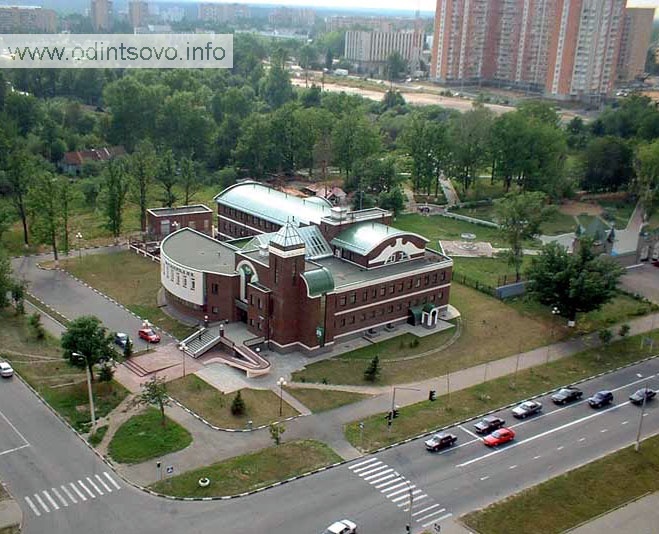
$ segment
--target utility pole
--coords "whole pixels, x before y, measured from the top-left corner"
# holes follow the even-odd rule
[[[93,432],[95,428],[96,423],[95,410],[93,396],[91,377],[91,373],[89,367],[89,362],[87,356],[74,351],[73,356],[77,358],[85,360],[85,366],[87,382],[90,408],[91,420],[91,431]]]
[[[648,385],[646,382],[644,389],[644,393],[642,405],[639,420],[636,440],[635,447],[635,451],[638,452],[640,451],[640,442],[642,430],[642,425],[644,417],[647,398],[647,393]]]
[[[412,532],[412,516],[413,500],[414,498],[413,493],[413,489],[411,481],[408,480],[409,498],[409,510],[408,525],[407,532],[410,533]]]

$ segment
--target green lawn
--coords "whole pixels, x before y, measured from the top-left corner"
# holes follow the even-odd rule
[[[613,220],[615,224],[615,228],[621,229],[625,229],[635,208],[635,202],[627,200],[625,201],[621,200],[617,201],[611,200],[612,201],[598,200],[598,204],[604,208],[607,213],[613,216]],[[602,216],[605,220],[609,220],[606,216]]]
[[[132,464],[159,457],[185,448],[192,443],[192,437],[188,431],[178,424],[167,417],[163,426],[160,411],[150,407],[141,413],[132,417],[118,428],[109,445],[109,453],[112,458],[119,463]]]
[[[463,519],[467,525],[482,534],[535,534],[539,532],[546,534],[558,534],[596,517],[647,493],[659,491],[659,435],[643,441],[639,453],[631,446],[538,485],[480,511],[468,514]]]
[[[478,219],[492,222],[496,222],[495,219],[495,208],[493,204],[488,205],[471,207],[467,207],[451,209],[451,212],[454,213],[467,216]]]
[[[496,181],[493,185],[489,176],[482,176],[475,179],[472,185],[466,193],[463,191],[462,183],[458,180],[453,180],[453,184],[462,202],[499,198],[505,196],[506,192],[501,181]]]
[[[255,453],[234,458],[170,478],[152,485],[151,489],[164,494],[182,497],[205,497],[234,495],[255,489],[332,464],[341,460],[327,445],[315,441],[307,440],[284,443],[277,447],[266,448]],[[210,479],[210,486],[201,489],[197,483],[202,476]]]
[[[493,380],[440,397],[434,402],[427,401],[400,408],[400,415],[395,421],[389,433],[383,413],[364,419],[363,445],[360,441],[360,430],[356,421],[346,426],[346,437],[352,444],[365,450],[373,450],[388,444],[489,411],[503,405],[594,375],[643,358],[649,355],[640,349],[640,335],[614,342],[609,346],[588,350],[560,360],[519,372],[514,386],[514,377],[510,375]],[[659,342],[659,330],[655,330],[652,337]]]
[[[507,259],[502,257],[484,258],[470,258],[454,257],[454,278],[460,281],[460,275],[464,275],[473,280],[476,280],[492,287],[496,287],[500,281],[502,282],[513,283],[515,279],[514,267],[509,265]],[[525,256],[522,268],[522,273],[531,264],[531,256]]]
[[[382,360],[382,372],[376,384],[391,384],[415,381],[445,374],[448,369],[454,371],[545,345],[551,340],[550,327],[552,323],[552,316],[521,313],[513,307],[470,288],[454,283],[451,288],[451,303],[462,312],[462,332],[460,338],[446,350],[421,358],[400,362]],[[333,384],[351,384],[364,385],[363,373],[371,358],[348,358],[342,356],[315,363],[294,374],[295,381],[318,382],[326,381]],[[445,343],[445,337],[431,337],[419,339],[420,344],[416,349],[417,354]],[[567,335],[567,329],[558,326],[555,334],[556,338]]]
[[[254,426],[258,426],[279,420],[283,418],[298,415],[297,411],[285,402],[282,403],[283,410],[281,418],[279,412],[279,396],[269,390],[243,389],[239,391],[246,407],[246,412],[240,416],[236,416],[231,413],[230,409],[235,393],[225,395],[195,375],[186,376],[167,383],[168,394],[211,423],[219,427],[236,429],[245,428],[248,421],[252,421]]]
[[[460,241],[462,233],[472,233],[476,235],[477,241],[484,241],[489,242],[496,247],[505,247],[506,244],[500,235],[498,229],[490,227],[473,224],[465,221],[461,221],[437,215],[431,216],[424,216],[417,214],[405,214],[397,216],[394,226],[402,230],[408,231],[420,234],[430,240],[429,248],[438,248],[437,240],[447,240]]]
[[[595,220],[600,218],[595,216],[586,214],[581,214],[577,216],[577,218],[580,224],[586,229],[588,229]]]
[[[541,226],[541,233],[547,235],[559,235],[575,231],[577,224],[574,216],[564,213],[557,209],[551,214],[546,221],[543,222]]]
[[[192,333],[193,329],[182,324],[165,314],[157,305],[157,294],[161,286],[159,264],[127,250],[119,253],[109,254],[84,256],[80,258],[71,259],[61,262],[61,266],[75,276],[83,280],[93,287],[122,303],[133,312],[172,334],[179,339],[183,339]]]
[[[346,405],[370,398],[372,396],[351,392],[335,391],[323,389],[303,388],[296,388],[286,387],[285,390],[301,402],[314,413],[330,410]]]

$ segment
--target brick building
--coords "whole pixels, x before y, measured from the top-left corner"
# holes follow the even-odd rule
[[[168,207],[147,209],[147,235],[150,240],[160,241],[171,233],[183,228],[190,228],[198,231],[208,236],[212,236],[212,229],[213,213],[211,209],[204,205],[195,205],[167,208]]]
[[[216,197],[220,235],[225,241],[219,241],[190,228],[184,228],[166,237],[161,245],[161,279],[168,302],[184,313],[200,319],[207,314],[210,321],[243,321],[254,336],[263,338],[273,349],[282,352],[297,350],[312,353],[348,338],[406,322],[433,327],[447,310],[453,260],[427,246],[427,238],[391,227],[391,215],[382,209],[351,212],[341,208],[332,208],[326,201],[290,196],[252,181],[231,186]]]

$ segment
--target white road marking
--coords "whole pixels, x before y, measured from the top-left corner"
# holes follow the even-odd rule
[[[87,488],[82,481],[83,480],[79,480],[78,483],[85,491],[91,498],[96,498],[96,495]]]
[[[37,517],[41,516],[41,513],[31,500],[30,498],[26,496],[25,499],[25,500]]]
[[[59,486],[61,487],[62,491],[66,494],[69,499],[73,504],[77,504],[78,501],[76,499],[70,491],[63,485]]]
[[[90,477],[86,477],[87,482],[88,482],[99,495],[104,495],[103,491],[99,488],[96,485]]]
[[[559,446],[558,448],[557,446],[557,451],[560,451],[564,449],[564,446]]]
[[[519,446],[536,440],[546,436],[560,431],[599,416],[626,405],[629,404],[629,400],[628,402],[613,406],[607,409],[600,411],[570,422],[553,429],[551,429],[523,440],[516,442],[514,442],[505,448],[496,450],[458,465],[455,467],[464,467],[503,452],[511,450]]]
[[[577,441],[582,442],[586,440],[586,438],[584,437],[581,438]]]
[[[536,456],[535,455],[533,459],[536,460],[541,458],[541,456],[539,455]]]
[[[386,494],[391,491],[397,488],[399,488],[408,484],[406,480],[405,482],[403,482],[394,486],[391,486],[387,488],[381,490],[381,493]],[[401,479],[402,481],[402,476]]]
[[[479,440],[482,439],[478,435],[464,427],[463,425],[459,425],[458,428],[459,428],[469,435]]]
[[[1,456],[15,452],[31,446],[29,444],[25,444],[11,449],[10,449],[0,452],[0,456]]]
[[[417,519],[416,518],[417,522],[421,522],[426,520],[432,517],[445,512],[446,510],[447,509],[443,508],[442,509],[434,511],[431,513]]]
[[[425,528],[435,523],[438,523],[446,519],[450,518],[454,514],[450,513],[448,513],[434,520],[422,525]]]
[[[69,485],[83,502],[85,502],[87,499],[84,494],[80,492],[78,488],[73,483],[69,483]]]
[[[55,510],[59,510],[60,508],[59,506],[50,495],[46,490],[41,491],[51,505]]]
[[[377,489],[388,486],[403,479],[404,478],[399,476],[393,480],[388,481],[378,485],[374,486]],[[386,491],[387,490],[382,490],[382,492]]]
[[[359,477],[363,477],[370,474],[375,473],[382,470],[387,468],[388,466],[385,464],[382,465],[369,470],[362,473],[358,473]],[[353,471],[354,474],[357,471]]]
[[[378,484],[383,481],[392,478],[396,477],[396,474],[392,473],[377,479],[369,482],[369,483],[373,485]]]
[[[0,415],[11,428],[23,441],[25,445],[29,445],[28,441],[23,435],[11,422],[0,410]]]
[[[369,465],[361,467],[357,469],[353,469],[353,473],[359,473],[363,471],[366,471],[379,465],[383,464],[383,462],[379,461],[376,460],[374,463],[370,463]]]
[[[624,425],[628,424],[628,421],[624,421],[620,424]]]
[[[117,490],[121,489],[121,487],[107,472],[103,472],[104,476],[115,486]]]
[[[427,507],[421,510],[412,513],[412,517],[417,517],[415,516],[421,515],[440,506],[439,504],[434,504],[432,505]],[[441,512],[445,511],[444,510],[443,508],[440,512]]]
[[[376,457],[372,458],[350,466],[349,467],[350,470],[356,469],[357,467],[371,463],[378,460],[375,458]]]
[[[648,413],[644,413],[643,416],[643,417],[647,417],[649,414]]]
[[[405,485],[408,486],[404,488],[388,494],[386,498],[390,498],[396,495],[407,492],[409,493],[410,489],[409,490],[410,486],[406,483]],[[417,486],[411,486],[412,490],[413,489]]]
[[[603,429],[599,431],[602,433],[604,433],[608,431],[608,429]]]
[[[109,494],[110,492],[111,494],[112,490],[97,473],[95,476],[95,477],[106,490]]]
[[[408,493],[396,497],[390,500],[395,503],[405,499],[409,500],[409,492],[406,492]],[[390,496],[387,497],[390,498]]]
[[[50,510],[46,505],[39,495],[35,493],[34,496],[35,499],[40,506],[48,513],[50,512]]]
[[[512,465],[508,468],[511,470],[516,469],[514,468],[518,468],[517,467],[516,463],[515,465]]]
[[[484,476],[480,478],[480,481],[484,481],[490,478],[489,476]]]
[[[364,480],[369,480],[378,479],[370,483],[374,484],[382,480],[382,476],[394,472],[394,470],[390,468],[388,469],[387,470],[387,466],[385,466],[383,471],[367,477],[364,477]],[[397,475],[389,475],[393,477]]]
[[[63,498],[57,489],[53,487],[51,490],[56,497],[60,500],[65,507],[67,507],[69,506],[67,501]]]
[[[636,375],[638,378],[642,378],[643,375],[641,373],[637,373]]]

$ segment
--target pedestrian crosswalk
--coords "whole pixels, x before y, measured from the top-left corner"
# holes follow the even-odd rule
[[[451,517],[453,513],[450,513],[410,480],[400,474],[395,470],[377,458],[373,457],[348,467],[353,474],[357,475],[377,490],[398,507],[409,513],[413,521],[420,524],[424,529]]]
[[[46,513],[50,513],[105,496],[121,489],[120,485],[107,471],[100,474],[90,475],[58,486],[42,490],[24,498],[31,511],[38,517]]]

